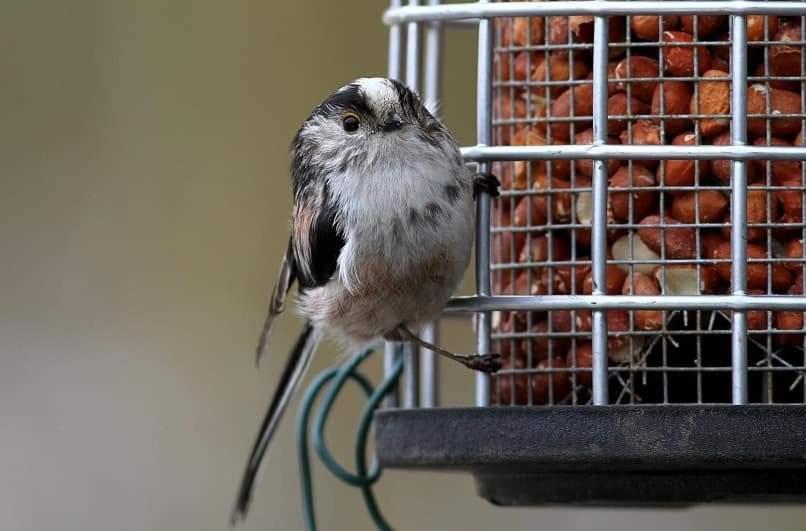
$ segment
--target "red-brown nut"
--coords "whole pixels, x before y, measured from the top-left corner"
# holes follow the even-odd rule
[[[593,171],[593,159],[575,159],[575,166],[578,174],[587,177],[592,177]],[[593,144],[593,129],[589,128],[576,134],[574,140],[574,144],[579,145]],[[615,159],[608,160],[608,175],[612,175],[620,166],[620,161]],[[611,136],[608,140],[608,144],[618,144],[617,138]]]
[[[550,180],[544,175],[538,175],[535,179],[533,189],[538,193],[535,197],[536,203],[536,207],[540,216],[546,219],[550,223],[560,223],[570,221],[572,208],[572,193],[566,191],[570,186],[569,182],[559,179],[554,178]]]
[[[770,162],[771,173],[773,178],[772,180],[774,184],[797,181],[801,181],[802,169],[802,164],[800,160],[774,160]],[[753,145],[764,146],[790,147],[792,144],[784,139],[775,137],[771,137],[769,143],[763,138],[758,138],[753,141]],[[767,161],[762,160],[755,161],[759,172],[766,175],[767,169]]]
[[[719,230],[702,230],[700,234],[700,238],[701,252],[700,257],[704,259],[713,259],[719,246],[726,242],[726,239]]]
[[[689,83],[669,80],[657,85],[653,93],[651,105],[651,115],[663,115],[662,125],[666,134],[667,141],[674,136],[686,130],[690,125],[690,120],[685,118],[673,118],[674,115],[688,115],[693,92]],[[661,118],[652,118],[655,123],[661,124]]]
[[[747,288],[763,290],[767,289],[768,273],[768,264],[763,262],[748,261],[747,268]],[[780,292],[789,288],[791,284],[791,275],[783,265],[773,262],[771,266],[772,272],[772,286],[774,291]],[[767,250],[763,245],[750,242],[747,246],[747,259],[768,259]],[[725,242],[716,249],[715,258],[721,260],[729,260],[732,254],[730,242]],[[720,262],[715,267],[725,282],[731,282],[731,262]]]
[[[650,103],[657,83],[655,80],[649,81],[633,81],[631,80],[642,78],[657,78],[659,74],[659,66],[657,61],[647,57],[634,55],[620,61],[615,68],[615,77],[619,80],[618,87],[619,89],[629,93],[634,97],[646,103]]]
[[[695,75],[695,48],[696,50],[697,73],[701,74],[711,68],[711,58],[707,49],[702,46],[691,46],[687,44],[693,43],[693,38],[691,34],[685,32],[673,31],[663,31],[663,42],[667,44],[664,50],[664,65],[666,70],[674,76],[685,77],[689,77]]]
[[[544,262],[550,259],[553,261],[566,261],[570,259],[570,246],[568,240],[562,236],[552,235],[549,237],[544,234],[537,234],[528,239],[519,257],[519,262],[523,263],[527,262]]]
[[[546,224],[546,208],[545,201],[538,201],[537,195],[528,195],[521,198],[518,202],[512,216],[512,222],[513,226],[518,227],[537,226]]]
[[[792,260],[783,263],[788,270],[795,275],[801,274],[804,269],[804,262],[806,262],[806,256],[804,256],[804,245],[802,239],[795,238],[785,243],[783,251],[783,257]]]
[[[529,163],[525,161],[516,161],[514,164],[514,182],[516,189],[520,190],[528,188],[529,184],[528,182],[527,163],[530,168],[533,180],[539,175],[548,175],[550,170],[552,178],[566,180],[570,177],[571,169],[571,160],[553,159],[549,161],[533,161]],[[512,137],[511,145],[515,146],[530,145],[546,145],[547,142],[544,136],[533,126],[528,126],[521,129]],[[554,144],[559,143],[555,141]]]
[[[718,70],[724,72],[730,72],[730,64],[726,61],[720,58],[714,57],[712,60],[711,70]]]
[[[770,87],[780,89],[787,90],[798,93],[800,92],[800,81],[798,80],[777,79],[773,78],[768,81]],[[758,64],[753,72],[754,75],[758,77],[773,77],[772,73],[767,71],[763,62]],[[768,83],[765,79],[764,84]]]
[[[801,96],[797,93],[781,89],[769,88],[762,84],[755,84],[750,86],[747,92],[747,115],[770,115],[770,129],[773,136],[791,137],[801,131],[801,119],[796,117],[788,118],[775,116],[783,114],[801,114]],[[766,134],[766,118],[748,118],[747,128],[750,135],[761,136]],[[768,91],[770,103],[768,114],[766,104],[766,100]]]
[[[765,24],[768,32],[767,34],[770,38],[774,37],[778,31],[779,23],[778,17],[773,15],[769,16],[759,15],[751,15],[747,17],[747,34],[748,40],[752,42],[764,40],[765,38]]]
[[[778,203],[774,196],[765,190],[753,189],[747,191],[747,225],[771,223],[775,221],[779,216],[779,208]],[[763,237],[766,233],[766,229],[762,228],[748,228],[748,239],[753,240],[758,239],[752,236],[754,231],[761,234],[757,238]]]
[[[493,262],[497,264],[513,264],[515,263],[525,240],[525,233],[504,232],[506,233],[496,234],[491,243],[491,254]],[[512,275],[517,270],[512,270],[494,276],[495,288],[495,293],[502,293],[508,290],[510,285],[515,281]]]
[[[660,290],[655,280],[648,275],[636,272],[626,278],[621,292],[626,295],[633,294],[647,296],[660,296]],[[636,328],[640,330],[660,330],[664,323],[664,312],[656,310],[638,310],[634,312],[634,317]]]
[[[583,80],[589,71],[585,61],[578,55],[574,57],[573,67],[567,52],[555,52],[546,60],[538,64],[533,71],[531,78],[537,86],[537,94],[543,95],[545,89],[540,87],[541,83],[552,82],[564,82],[571,79],[576,80]],[[567,89],[566,85],[559,84],[551,86],[550,93],[552,98],[558,97],[561,93]]]
[[[627,274],[623,269],[616,265],[608,264],[606,270],[606,294],[611,295],[616,295],[621,293],[622,287]],[[593,294],[593,281],[592,270],[584,277],[582,288],[582,293],[588,295]]]
[[[728,209],[729,204],[729,200],[722,192],[715,190],[704,190],[695,192],[683,192],[675,195],[672,204],[672,216],[677,220],[683,223],[691,224],[698,223],[716,223],[723,220]],[[697,207],[699,207],[699,212],[696,211]]]
[[[549,331],[549,321],[540,321],[533,326],[531,332],[535,335],[529,343],[528,339],[525,346],[525,351],[528,358],[531,349],[532,362],[546,360],[550,355],[553,356],[566,352],[570,344],[570,338],[566,337],[556,337],[552,338],[548,335]],[[552,331],[557,332],[562,330],[555,329],[552,325]]]
[[[590,387],[592,383],[592,344],[589,342],[577,342],[575,351],[573,348],[569,349],[565,359],[566,366],[570,368],[576,368],[576,380],[577,384]]]
[[[746,313],[747,329],[750,330],[766,330],[768,325],[767,312],[766,310],[751,310]],[[766,295],[766,290],[749,290],[746,292],[750,295]]]
[[[781,311],[775,313],[775,327],[779,330],[796,330],[801,332],[797,334],[784,334],[775,336],[777,344],[802,346],[804,341],[803,326],[803,318],[804,312],[800,311]],[[788,295],[803,295],[803,274],[799,273],[792,284],[787,291]]]
[[[621,143],[627,145],[658,145],[662,144],[660,127],[651,121],[647,120],[639,120],[628,129],[622,132],[620,136]],[[654,167],[657,163],[656,161],[648,160],[641,163],[648,167]]]
[[[687,15],[681,17],[681,30],[695,36],[701,40],[716,33],[727,25],[728,16],[723,15]]]
[[[533,404],[546,404],[550,402],[557,403],[567,396],[571,389],[568,371],[555,369],[566,369],[565,361],[563,357],[557,356],[550,362],[547,360],[540,361],[537,365],[536,369],[543,372],[539,372],[531,376],[532,398]],[[548,371],[551,366],[551,372]]]
[[[696,172],[697,165],[699,165],[700,178],[702,179],[708,167],[707,161],[698,161],[687,159],[672,159],[664,161],[664,171],[662,184],[669,186],[690,186],[695,184]],[[680,134],[673,139],[672,144],[676,146],[691,146],[697,144],[696,135],[692,132],[686,132]]]
[[[609,97],[608,102],[608,117],[622,117],[608,119],[608,132],[614,135],[618,135],[628,127],[629,116],[649,114],[650,106],[635,97],[629,98],[623,93],[616,93]]]
[[[527,117],[527,106],[524,98],[516,96],[513,101],[508,91],[499,92],[493,102],[493,112],[495,116],[502,120],[507,121],[515,119],[522,119]],[[502,126],[498,130],[502,144],[509,145],[513,131],[511,126]]]
[[[515,80],[521,81],[525,81],[530,79],[537,68],[545,62],[542,52],[533,52],[529,53],[525,52],[520,52],[515,56],[513,72]]]
[[[531,46],[544,44],[545,34],[545,21],[544,17],[514,17],[512,24],[512,40],[516,46]]]
[[[664,30],[675,30],[679,28],[680,22],[680,17],[675,15],[668,15],[663,17],[647,15],[641,15],[639,16],[632,16],[630,20],[632,30],[636,37],[643,40],[652,41],[657,41],[659,38],[659,31]]]
[[[575,294],[581,292],[585,276],[590,272],[591,268],[590,263],[585,263],[586,259],[582,259],[578,258],[576,264],[572,265],[560,265],[555,267],[555,277],[554,292],[558,294]]]
[[[747,191],[747,222],[748,226],[746,234],[748,241],[762,240],[766,237],[767,229],[763,227],[754,227],[753,225],[772,223],[778,219],[779,215],[779,210],[778,203],[774,195],[764,190],[752,189]],[[730,224],[728,223],[723,230],[723,234],[726,238],[730,238]],[[768,212],[768,202],[769,204],[769,215]]]
[[[778,241],[786,241],[791,238],[798,237],[802,234],[803,225],[802,220],[802,216],[799,214],[792,214],[785,212],[777,219],[772,232],[772,237]]]
[[[716,178],[723,184],[730,184],[731,180],[731,160],[713,160],[710,164],[711,171]],[[757,165],[751,163],[747,165],[747,179],[748,183],[754,183],[758,181],[761,175],[758,171]],[[726,131],[713,139],[712,144],[718,146],[731,145],[731,135],[730,131]]]
[[[549,44],[554,45],[564,45],[569,43],[569,39],[568,16],[551,16],[547,18],[547,23],[549,27],[548,34],[549,32]]]
[[[613,218],[618,221],[626,222],[630,221],[630,204],[632,198],[632,219],[636,221],[642,219],[653,210],[657,199],[657,191],[653,189],[657,185],[654,174],[643,165],[634,163],[631,172],[629,166],[622,166],[609,180],[609,188],[610,206]],[[627,188],[650,188],[646,191],[618,192],[617,190]]]
[[[691,98],[690,109],[691,114],[710,115],[727,115],[723,117],[705,118],[700,120],[700,131],[703,136],[708,137],[717,135],[730,127],[730,116],[731,87],[728,73],[713,69],[705,72],[702,79],[698,84],[698,98]]]
[[[792,222],[799,222],[802,216],[803,198],[804,193],[802,190],[801,179],[782,180],[775,185],[785,188],[792,188],[777,190],[774,192],[775,198],[779,201],[784,212]]]
[[[641,227],[638,230],[639,237],[646,245],[661,257],[676,259],[695,258],[697,253],[695,228],[686,227],[676,227],[680,222],[668,216],[663,219],[656,215],[646,216],[640,223]],[[664,233],[661,237],[661,229]],[[663,225],[663,229],[658,226]]]
[[[804,340],[803,326],[804,322],[802,311],[788,310],[776,312],[775,317],[775,329],[782,331],[796,331],[799,333],[791,334],[778,334],[774,336],[776,343],[782,345],[799,346],[803,344]]]
[[[581,84],[566,90],[551,103],[550,110],[550,118],[567,118],[572,117],[577,118],[576,123],[577,130],[583,130],[589,127],[592,115],[593,89],[591,84]],[[570,139],[571,129],[571,122],[566,121],[552,123],[549,128],[552,140],[566,142]],[[546,123],[538,123],[538,130],[543,133],[546,129]],[[545,108],[541,115],[546,116]]]
[[[568,22],[573,38],[574,42],[589,43],[593,42],[594,32],[594,16],[570,16]],[[612,46],[613,43],[619,43],[624,42],[626,29],[624,17],[609,17],[609,41],[611,44],[608,55],[612,58],[623,54],[623,47],[617,46]]]
[[[496,385],[499,404],[506,405],[524,405],[528,404],[529,396],[529,377],[525,374],[503,374],[497,375],[494,379]],[[503,371],[518,370],[523,370],[527,369],[527,362],[525,356],[503,356],[502,367]],[[508,340],[502,340],[499,344],[505,344],[509,342]]]
[[[629,331],[629,313],[625,310],[607,310],[606,315],[608,334],[616,334]],[[592,329],[592,312],[589,310],[577,310],[575,318],[576,332],[590,332]]]
[[[770,67],[772,75],[781,76],[800,76],[801,66],[802,44],[796,44],[792,45],[787,43],[794,41],[802,41],[802,30],[799,23],[792,23],[788,22],[781,25],[777,33],[775,33],[775,41],[779,41],[783,44],[772,45],[770,49]]]

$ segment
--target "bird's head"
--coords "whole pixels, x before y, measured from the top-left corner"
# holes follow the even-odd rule
[[[294,181],[297,185],[312,175],[330,175],[348,172],[368,173],[379,164],[395,158],[426,158],[434,156],[457,156],[456,143],[448,131],[425,107],[415,93],[399,81],[383,78],[360,78],[338,89],[317,106],[299,130],[292,145]]]

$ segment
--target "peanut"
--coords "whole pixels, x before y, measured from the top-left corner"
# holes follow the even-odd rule
[[[626,295],[631,294],[649,296],[657,296],[661,294],[656,281],[648,275],[636,272],[626,278],[621,292]],[[663,311],[653,310],[638,310],[634,312],[635,325],[639,330],[658,330],[662,328],[665,319]]]
[[[709,79],[698,81],[698,99],[691,98],[690,109],[691,114],[714,115],[729,115],[730,111],[731,91],[729,76],[727,72],[712,69],[705,72],[702,77]],[[717,135],[730,127],[730,117],[720,117],[718,118],[703,118],[700,122],[700,129],[703,136],[708,137]],[[709,80],[711,79],[722,79],[718,81]]]
[[[801,114],[801,96],[796,93],[781,89],[769,88],[761,84],[754,84],[747,90],[747,111],[748,115],[770,114],[770,130],[773,136],[795,136],[801,129],[801,119],[796,117],[790,118],[780,118],[775,115],[784,114]],[[766,135],[766,118],[754,118],[748,117],[747,129],[750,134],[757,136]],[[767,113],[766,100],[768,92],[770,102],[769,113]]]
[[[646,217],[640,222],[641,226],[638,230],[639,237],[649,248],[662,257],[675,259],[696,258],[696,242],[695,229],[687,227],[674,227],[681,223],[670,217],[665,217],[662,221],[658,215],[651,215]],[[661,230],[663,230],[663,241],[661,237]],[[663,229],[659,228],[662,224]]]
[[[629,93],[634,97],[646,103],[650,103],[656,86],[658,81],[632,81],[633,79],[642,78],[656,78],[659,74],[659,66],[656,60],[647,57],[634,55],[623,60],[616,65],[615,74],[616,79],[620,80],[618,84],[619,89]]]
[[[692,90],[690,84],[678,81],[665,81],[657,85],[653,93],[651,105],[651,115],[664,115],[662,122],[660,118],[653,118],[654,122],[663,126],[667,136],[667,140],[687,129],[691,123],[689,119],[682,118],[674,119],[674,115],[688,114],[692,95]]]
[[[618,135],[628,127],[628,122],[629,117],[635,114],[648,114],[650,110],[649,105],[634,97],[630,98],[624,93],[615,93],[608,100],[608,116],[613,117],[617,116],[621,118],[612,118],[608,120],[608,132],[614,135]]]
[[[610,205],[614,219],[625,222],[630,221],[630,204],[632,198],[632,220],[642,220],[654,208],[657,198],[656,190],[620,192],[614,190],[629,188],[651,188],[657,185],[654,174],[644,166],[636,163],[632,165],[632,172],[629,166],[623,166],[609,179],[610,197]]]
[[[683,223],[693,224],[696,223],[714,223],[722,221],[728,208],[729,202],[728,198],[721,192],[716,190],[704,190],[695,192],[684,192],[676,195],[673,200],[672,205],[672,216],[677,220]],[[700,208],[697,217],[697,206]]]
[[[664,49],[664,65],[666,70],[674,76],[687,77],[693,76],[695,72],[695,49],[696,51],[697,73],[701,74],[711,68],[711,58],[707,49],[702,46],[681,46],[693,42],[693,38],[691,34],[685,32],[673,31],[663,31],[663,41],[669,46]]]

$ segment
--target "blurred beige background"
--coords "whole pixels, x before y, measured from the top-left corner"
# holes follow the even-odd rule
[[[273,355],[259,372],[253,368],[252,351],[278,261],[284,247],[290,201],[286,148],[296,127],[321,97],[352,77],[386,73],[386,32],[379,19],[385,4],[365,1],[106,1],[6,0],[0,7],[0,295],[0,531],[224,530],[239,476],[284,355],[299,323],[292,315],[282,321],[273,343]],[[806,510],[708,507],[684,511],[527,509],[496,509],[477,498],[469,476],[386,472],[378,490],[380,503],[398,530],[547,530],[802,529]],[[283,424],[246,529],[293,530],[302,528],[291,423]],[[474,34],[460,31],[447,36],[445,119],[465,144],[473,135]],[[315,468],[321,529],[371,530],[358,493],[336,482]],[[332,446],[349,461],[358,394],[351,391],[333,425]],[[443,371],[445,403],[470,404],[472,391],[470,375],[454,367]],[[450,323],[445,340],[458,349],[469,344],[468,323]],[[334,353],[320,354],[314,371],[327,366]],[[367,372],[378,375],[377,359]]]

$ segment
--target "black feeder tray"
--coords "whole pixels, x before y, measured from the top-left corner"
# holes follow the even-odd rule
[[[806,406],[761,405],[757,406],[663,406],[506,407],[484,408],[393,409],[376,412],[376,446],[380,466],[390,469],[419,469],[469,472],[474,476],[480,496],[499,506],[524,506],[570,504],[624,506],[653,506],[688,505],[706,502],[806,502]]]

